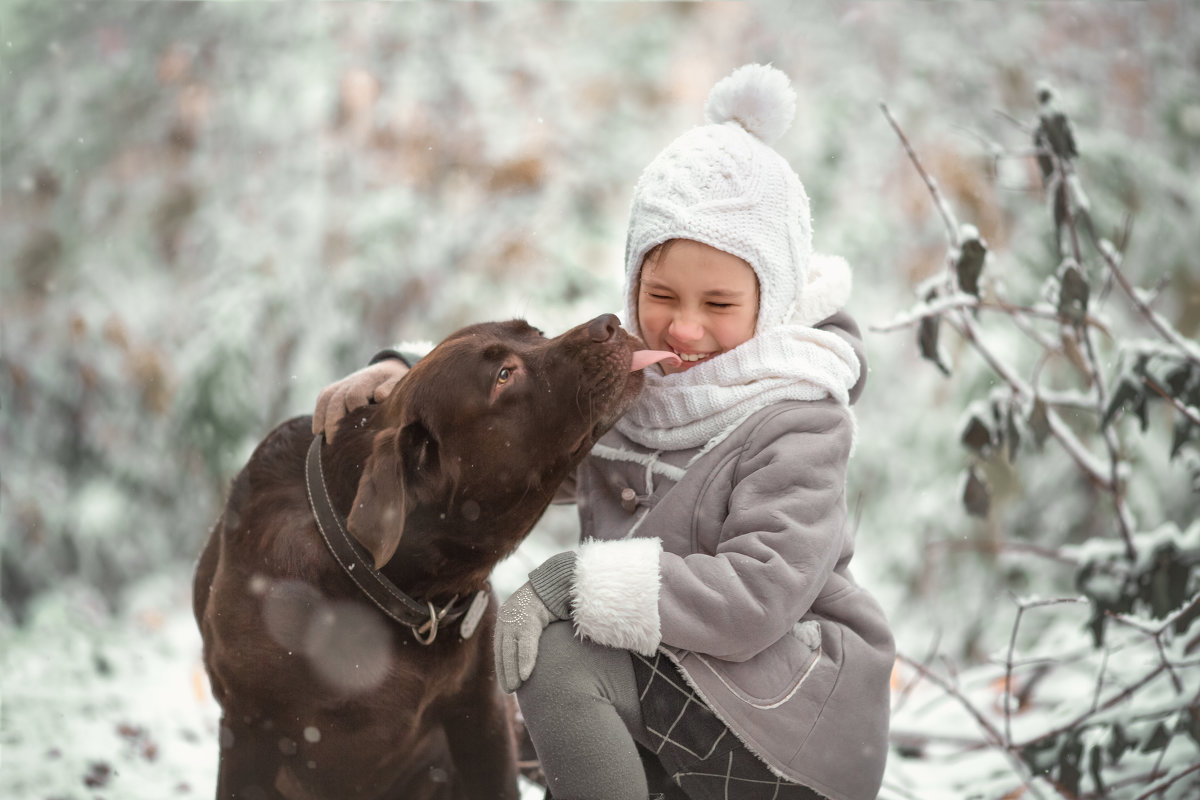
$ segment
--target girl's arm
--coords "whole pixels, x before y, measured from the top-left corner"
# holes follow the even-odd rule
[[[831,401],[787,407],[761,421],[748,440],[758,447],[741,458],[716,554],[681,556],[660,551],[657,540],[638,539],[584,543],[576,563],[574,617],[580,633],[600,643],[652,653],[660,643],[735,661],[748,659],[778,640],[808,611],[841,560],[852,552],[852,536],[846,529],[845,473],[854,431],[851,412]]]

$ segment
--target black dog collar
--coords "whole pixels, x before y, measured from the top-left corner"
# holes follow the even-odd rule
[[[437,610],[432,602],[420,603],[402,591],[376,569],[367,550],[348,533],[346,524],[332,506],[325,483],[321,463],[321,448],[324,436],[314,437],[308,451],[305,468],[306,485],[309,501],[319,530],[327,548],[344,571],[359,588],[382,612],[395,621],[412,629],[415,638],[422,644],[431,644],[437,636],[439,627],[463,618],[459,633],[465,639],[472,635],[487,604],[487,591],[478,591],[469,604],[460,603],[456,596],[443,609]]]

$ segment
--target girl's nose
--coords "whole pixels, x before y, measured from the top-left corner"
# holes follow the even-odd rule
[[[703,336],[703,328],[699,323],[680,317],[676,317],[669,327],[669,334],[675,339],[680,342],[691,342],[700,340]]]

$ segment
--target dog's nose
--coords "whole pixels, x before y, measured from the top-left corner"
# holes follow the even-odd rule
[[[620,325],[619,319],[613,314],[609,313],[596,318],[589,324],[588,331],[591,340],[598,343],[607,342],[614,336]]]

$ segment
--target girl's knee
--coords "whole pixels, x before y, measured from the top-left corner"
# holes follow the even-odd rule
[[[558,694],[580,681],[581,664],[585,660],[580,646],[584,643],[575,637],[572,624],[568,621],[557,621],[546,627],[539,641],[537,656],[531,676],[516,690],[519,698],[542,691],[550,691]]]
[[[606,647],[578,637],[569,621],[551,623],[543,632],[539,644],[539,650],[531,676],[516,692],[523,709],[546,704],[558,710],[569,708],[588,708],[598,700],[611,704],[628,724],[640,725],[640,711],[631,657],[628,651]]]

